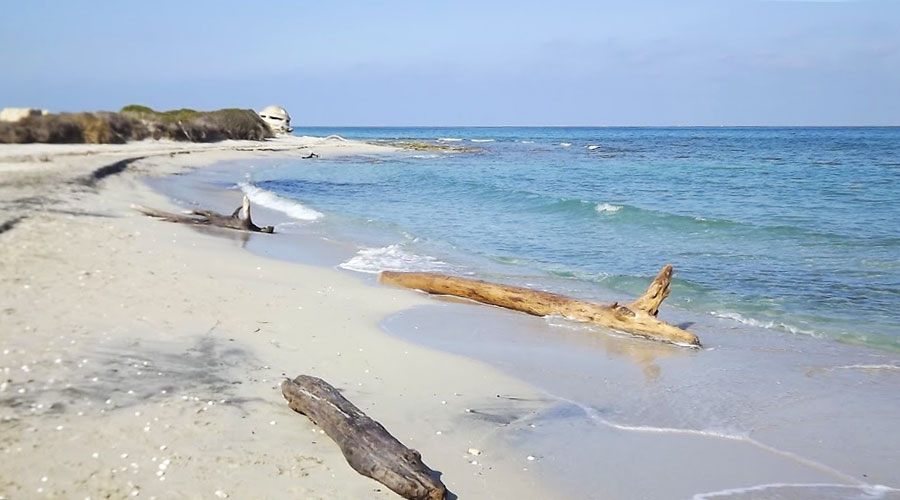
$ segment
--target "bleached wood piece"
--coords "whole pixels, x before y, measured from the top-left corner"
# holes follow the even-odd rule
[[[627,306],[616,303],[605,305],[526,288],[451,276],[437,273],[383,271],[379,278],[381,283],[421,290],[432,294],[451,295],[519,311],[538,316],[558,315],[574,320],[588,322],[647,338],[683,345],[700,346],[700,341],[695,335],[680,328],[657,319],[659,305],[668,296],[673,270],[672,266],[667,264],[661,270],[644,294]]]

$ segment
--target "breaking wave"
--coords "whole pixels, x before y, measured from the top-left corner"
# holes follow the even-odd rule
[[[339,265],[340,268],[363,273],[376,274],[382,271],[438,271],[447,269],[449,265],[433,257],[420,255],[406,251],[398,243],[387,247],[375,248],[363,248],[351,259]]]
[[[283,213],[295,219],[306,221],[312,221],[322,218],[323,214],[288,198],[282,197],[273,192],[258,187],[249,183],[243,182],[238,184],[242,192],[246,194],[250,201],[254,203]]]
[[[821,335],[815,331],[799,328],[785,323],[773,321],[761,321],[743,316],[740,314],[732,312],[725,312],[713,311],[709,313],[716,317],[732,320],[747,325],[767,329],[773,329],[785,331],[795,334],[801,334],[816,337],[821,337]]]
[[[595,211],[599,213],[613,213],[617,212],[621,210],[622,206],[605,203],[598,203],[595,207]]]

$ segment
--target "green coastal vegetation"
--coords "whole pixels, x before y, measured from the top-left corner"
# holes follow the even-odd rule
[[[118,112],[91,112],[48,114],[41,116],[29,116],[17,122],[0,122],[0,143],[69,143],[116,144],[145,139],[162,139],[191,142],[215,142],[228,139],[243,140],[262,140],[273,136],[272,130],[253,110],[230,108],[211,111],[199,111],[188,109],[157,111],[142,105],[127,105]]]

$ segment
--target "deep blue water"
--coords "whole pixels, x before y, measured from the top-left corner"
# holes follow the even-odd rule
[[[900,128],[319,128],[295,130],[296,134],[375,140],[413,139],[476,149],[460,153],[422,152],[285,163],[256,170],[251,183],[325,214],[302,228],[361,242],[361,253],[345,267],[367,272],[383,268],[440,269],[597,299],[622,298],[639,293],[663,264],[673,263],[677,275],[668,303],[698,314],[710,314],[795,335],[811,335],[900,350],[900,335],[895,310],[900,302]]]

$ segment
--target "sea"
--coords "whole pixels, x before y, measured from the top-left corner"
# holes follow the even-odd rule
[[[640,294],[663,265],[673,264],[676,276],[658,317],[698,335],[704,347],[693,350],[553,317],[542,318],[436,297],[421,306],[391,314],[380,323],[386,333],[424,346],[484,362],[533,386],[543,397],[499,393],[458,416],[459,426],[492,425],[491,440],[471,444],[486,451],[472,466],[473,474],[486,473],[493,464],[520,467],[562,498],[709,499],[900,499],[900,397],[900,328],[896,319],[900,295],[900,128],[500,128],[301,128],[294,134],[416,147],[389,153],[302,159],[262,158],[203,169],[167,180],[162,189],[183,205],[231,210],[242,192],[251,198],[258,223],[276,223],[276,234],[240,238],[246,249],[266,256],[337,268],[377,287],[374,277],[382,270],[433,271],[528,287],[601,302],[627,302]],[[432,380],[436,393],[452,391],[453,380]]]
[[[589,299],[628,298],[640,293],[664,263],[672,263],[677,273],[667,305],[694,313],[798,335],[900,351],[900,327],[895,316],[900,299],[900,128],[502,128],[304,128],[295,134],[342,137],[377,142],[407,141],[458,148],[461,152],[427,151],[315,161],[287,162],[254,171],[244,186],[254,202],[277,205],[279,200],[301,220],[313,220],[323,234],[340,235],[362,244],[357,254],[341,267],[370,274],[384,269],[439,271],[534,287]]]

